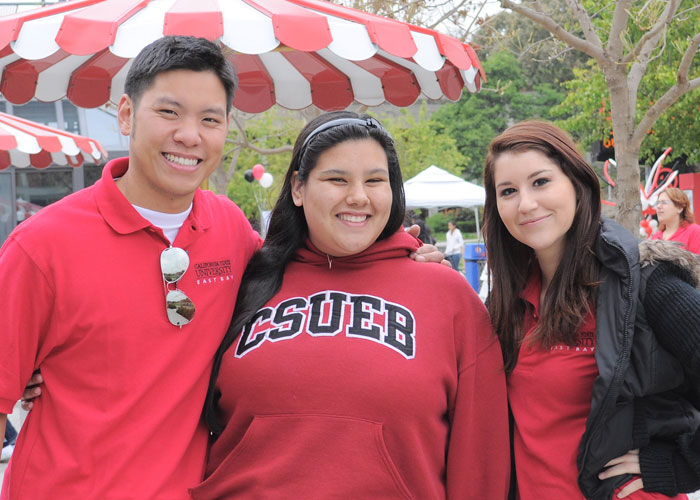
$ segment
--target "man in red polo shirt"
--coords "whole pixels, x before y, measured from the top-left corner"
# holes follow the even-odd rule
[[[0,249],[0,282],[4,295],[0,308],[3,325],[0,329],[0,428],[35,370],[40,368],[44,382],[42,394],[23,427],[3,483],[1,499],[185,499],[188,488],[201,480],[208,434],[199,421],[213,355],[230,320],[241,274],[261,241],[237,206],[226,198],[197,188],[219,164],[227,132],[235,82],[233,70],[217,46],[200,38],[165,37],[145,48],[131,65],[118,113],[121,132],[130,136],[129,157],[108,162],[99,182],[50,206],[18,227]]]

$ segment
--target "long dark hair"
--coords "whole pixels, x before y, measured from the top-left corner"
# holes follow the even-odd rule
[[[600,186],[596,173],[586,162],[569,135],[550,123],[539,121],[525,121],[510,127],[491,142],[485,164],[484,183],[486,194],[484,213],[484,234],[487,251],[487,262],[492,281],[488,302],[490,316],[502,346],[506,371],[511,372],[517,363],[518,354],[523,337],[525,304],[519,296],[524,288],[534,261],[534,250],[513,238],[499,216],[494,178],[494,164],[504,152],[519,153],[533,150],[541,152],[559,166],[572,183],[576,194],[576,207],[573,223],[566,236],[563,257],[546,291],[540,310],[540,322],[529,338],[538,345],[547,348],[559,343],[574,345],[579,330],[594,301],[599,265],[594,252],[594,245],[599,231],[601,211]]]
[[[347,111],[325,113],[310,122],[303,129],[296,140],[291,161],[279,196],[270,216],[269,228],[263,246],[250,260],[243,275],[230,325],[215,357],[204,410],[205,419],[213,436],[219,435],[223,430],[216,413],[216,405],[220,396],[216,383],[223,355],[236,339],[244,327],[262,306],[280,290],[286,266],[308,237],[308,228],[302,207],[296,207],[292,197],[292,181],[295,171],[299,181],[304,183],[317,164],[320,154],[344,141],[370,139],[374,140],[384,149],[388,161],[389,181],[392,194],[392,203],[388,221],[378,240],[389,237],[401,227],[405,213],[405,200],[402,177],[397,154],[391,136],[374,118]]]

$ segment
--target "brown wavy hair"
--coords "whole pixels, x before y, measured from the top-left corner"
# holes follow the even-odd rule
[[[600,229],[601,207],[600,186],[597,175],[584,159],[569,135],[552,124],[542,121],[525,121],[512,126],[491,141],[485,164],[484,181],[486,196],[484,212],[484,234],[487,251],[487,264],[492,282],[487,304],[493,324],[501,343],[506,371],[511,372],[517,363],[518,355],[524,335],[525,302],[520,296],[535,262],[534,250],[512,237],[498,214],[494,174],[495,164],[502,153],[522,153],[534,150],[540,152],[556,163],[573,184],[576,195],[576,206],[574,220],[566,236],[563,257],[547,290],[540,308],[540,322],[528,340],[544,348],[563,343],[574,346],[580,328],[594,303],[599,267],[594,251],[594,246]]]
[[[690,200],[683,190],[673,187],[669,187],[664,189],[661,193],[665,193],[676,207],[683,209],[680,214],[680,225],[691,224],[695,222],[695,219],[690,204]],[[667,225],[659,223],[659,231],[664,231]]]

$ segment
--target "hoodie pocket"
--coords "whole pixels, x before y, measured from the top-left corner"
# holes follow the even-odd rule
[[[413,498],[390,456],[384,441],[381,423],[351,417],[308,414],[304,415],[267,415],[254,417],[244,436],[213,473],[191,492],[194,499],[235,498],[273,498],[336,499],[409,500]]]

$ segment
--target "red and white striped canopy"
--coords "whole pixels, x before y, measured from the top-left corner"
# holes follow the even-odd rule
[[[85,162],[98,164],[106,159],[107,153],[98,141],[63,131],[55,129],[27,120],[0,112],[0,170],[10,167],[8,166],[45,168],[52,164],[67,165],[78,167]]]
[[[422,95],[428,98],[458,100],[464,87],[473,92],[478,91],[485,76],[478,58],[471,47],[455,38],[437,32],[318,0],[74,0],[0,18],[0,92],[12,103],[21,104],[35,98],[41,101],[53,101],[66,97],[76,105],[88,108],[119,101],[131,60],[144,46],[164,35],[192,35],[220,41],[237,72],[240,84],[235,96],[234,107],[247,112],[261,112],[276,104],[289,109],[303,109],[313,104],[323,110],[343,109],[354,102],[374,106],[387,102],[397,106],[410,106]]]

